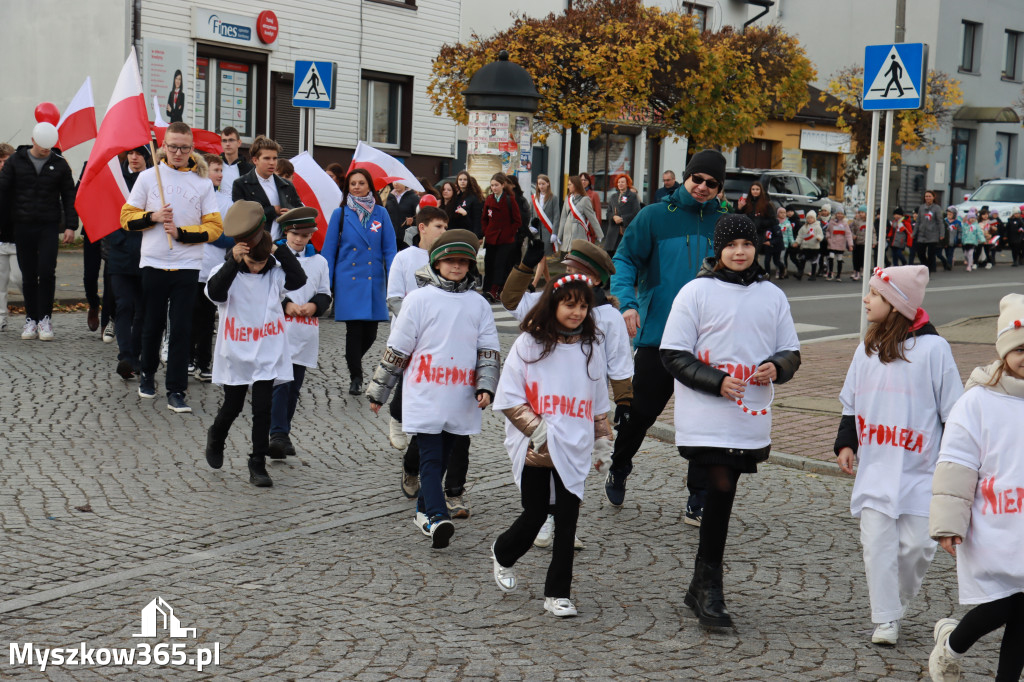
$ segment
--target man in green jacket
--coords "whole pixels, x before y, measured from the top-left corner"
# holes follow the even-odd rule
[[[685,169],[683,184],[660,202],[646,207],[638,213],[623,236],[614,258],[616,271],[611,281],[611,294],[617,298],[636,351],[634,357],[634,400],[629,411],[617,410],[618,430],[611,467],[605,483],[606,494],[611,505],[620,506],[624,500],[626,479],[632,470],[632,461],[648,430],[664,409],[674,390],[673,378],[662,366],[659,351],[662,335],[673,301],[682,287],[696,276],[705,258],[714,255],[712,240],[716,220],[725,212],[715,196],[724,182],[726,159],[719,151],[703,150],[694,155]],[[703,508],[703,492],[706,488],[706,471],[690,467],[687,484],[690,492],[685,521],[699,527]]]

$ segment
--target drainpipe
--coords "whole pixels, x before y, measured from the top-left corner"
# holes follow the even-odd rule
[[[773,0],[747,0],[747,4],[760,6],[763,10],[758,14],[744,23],[742,27],[743,31],[751,24],[755,22],[768,13],[770,8],[775,4]]]
[[[142,48],[141,42],[142,0],[133,0],[132,13],[132,41],[138,53],[141,54]]]

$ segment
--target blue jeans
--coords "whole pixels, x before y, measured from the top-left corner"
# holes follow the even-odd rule
[[[417,506],[417,511],[425,513],[429,519],[439,515],[445,518],[450,518],[446,503],[442,482],[451,452],[455,443],[455,435],[443,431],[437,434],[417,434],[416,438],[419,446],[420,458],[419,470],[420,482],[420,491]]]
[[[303,383],[306,367],[301,365],[293,364],[293,381],[275,386],[273,390],[270,419],[271,423],[270,434],[283,433],[287,435],[290,431],[290,426],[297,404],[299,393]]]
[[[891,247],[892,261],[893,266],[902,265],[906,265],[907,263],[903,248]]]

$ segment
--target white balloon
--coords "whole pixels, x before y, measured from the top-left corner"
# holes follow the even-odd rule
[[[41,147],[46,149],[50,149],[56,145],[58,141],[58,131],[57,127],[50,123],[46,122],[39,122],[34,127],[32,133],[32,140]]]

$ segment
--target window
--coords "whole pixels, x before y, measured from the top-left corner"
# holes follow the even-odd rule
[[[196,126],[210,130],[218,130],[230,126],[237,128],[241,138],[252,138],[254,134],[257,98],[255,88],[258,78],[258,65],[213,57],[199,56],[196,61],[196,94],[194,106],[194,118]]]
[[[981,35],[981,24],[964,20],[963,23],[963,40],[961,61],[959,70],[963,72],[976,73],[979,71],[977,63],[977,48],[980,42]]]
[[[1006,48],[1005,63],[1002,75],[1003,80],[1021,81],[1021,69],[1020,65],[1022,41],[1022,33],[1017,31],[1006,30]]]
[[[769,182],[769,193],[774,194],[786,195],[790,196],[800,194],[800,191],[795,180],[792,176],[780,176],[772,176]]]
[[[411,79],[364,72],[361,84],[359,118],[359,139],[378,147],[408,149],[410,137],[409,131],[411,127]]]
[[[971,130],[962,128],[954,128],[953,133],[951,149],[951,188],[967,186],[968,165],[971,149]]]
[[[627,174],[633,177],[634,136],[630,135],[604,133],[590,140],[588,148],[587,171],[593,178],[593,189],[598,193],[603,204],[606,203],[608,195],[615,190],[615,184],[620,175]]]
[[[1016,135],[1008,133],[996,133],[995,138],[995,145],[993,158],[994,162],[994,170],[996,177],[1000,177],[1009,178],[1015,175],[1014,170],[1016,167]]]
[[[691,2],[681,2],[681,8],[682,12],[693,16],[695,20],[695,27],[702,32],[707,29],[708,8]]]
[[[832,185],[836,170],[837,156],[832,154],[814,153],[815,159],[809,158],[805,159],[805,165],[809,167],[812,178],[817,174],[819,178],[818,183],[822,184],[821,178],[828,178],[830,172],[830,179],[823,185],[827,192]],[[797,176],[796,179],[800,189],[799,194],[807,196],[817,196],[820,192],[817,186],[806,178]],[[824,175],[820,172],[823,167],[827,171]],[[810,153],[806,156],[810,157]]]

